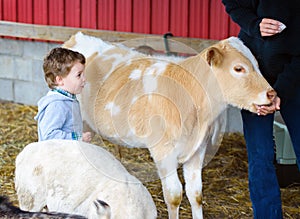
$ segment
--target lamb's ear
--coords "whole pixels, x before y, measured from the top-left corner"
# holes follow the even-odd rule
[[[98,216],[103,216],[100,218],[111,218],[111,209],[109,205],[105,202],[101,200],[98,200],[98,199],[93,202],[96,208],[96,211]]]
[[[223,57],[222,53],[221,52],[218,48],[214,47],[210,47],[210,49],[209,47],[205,53],[205,58],[207,62],[210,66],[215,65],[213,66],[217,66],[221,64]]]

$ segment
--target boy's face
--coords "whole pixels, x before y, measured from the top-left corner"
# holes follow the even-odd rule
[[[79,94],[81,93],[83,88],[84,88],[85,82],[86,80],[84,74],[85,65],[82,64],[78,62],[77,61],[71,69],[69,73],[66,77],[61,77],[57,78],[57,81],[58,87],[62,89],[67,91],[72,94]]]

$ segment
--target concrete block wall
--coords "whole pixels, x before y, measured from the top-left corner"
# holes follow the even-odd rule
[[[0,43],[0,92],[0,99],[10,101],[31,105],[35,105],[41,96],[42,96],[46,93],[48,89],[44,79],[42,67],[43,59],[49,50],[60,45],[58,44],[41,42],[17,40],[4,38],[0,38]]]
[[[60,44],[41,42],[22,40],[6,39],[8,38],[0,38],[0,100],[5,100],[30,105],[36,105],[38,100],[47,93],[48,89],[47,85],[44,80],[44,76],[42,68],[43,58],[51,49],[60,45]],[[229,107],[227,111],[227,117],[226,132],[242,132],[242,125],[239,110],[233,107]]]

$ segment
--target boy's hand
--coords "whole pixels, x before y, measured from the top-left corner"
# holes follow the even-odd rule
[[[91,132],[86,132],[82,134],[82,141],[89,143],[91,142],[92,136]]]

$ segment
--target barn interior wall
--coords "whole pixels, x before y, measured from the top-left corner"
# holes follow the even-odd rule
[[[47,86],[44,80],[43,75],[42,66],[43,58],[48,51],[52,48],[60,44],[42,42],[26,41],[1,38],[0,41],[0,67],[1,65],[0,74],[0,99],[20,103],[31,105],[36,105],[37,101],[47,90]]]
[[[60,44],[56,43],[39,42],[26,40],[19,40],[3,38],[0,38],[0,67],[1,65],[0,74],[0,100],[10,101],[30,105],[37,105],[37,101],[49,90],[44,80],[42,65],[44,56],[46,55],[48,51],[55,47],[60,46]],[[241,118],[240,115],[239,110],[233,107],[229,107],[227,110],[227,116],[228,120],[227,125],[226,132],[242,132]]]

